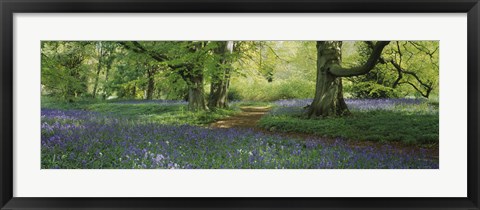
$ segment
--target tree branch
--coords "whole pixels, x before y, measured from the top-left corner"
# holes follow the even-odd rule
[[[423,97],[428,98],[430,93],[432,89],[433,88],[427,88],[426,93],[424,93],[417,87],[413,83],[406,81],[408,82],[402,82],[398,84],[409,84],[411,86],[420,93]]]
[[[132,46],[126,43],[128,43],[129,42],[121,41],[117,41],[118,44],[122,45],[125,49],[130,50],[136,53],[143,54],[145,54],[149,56],[155,60],[160,62],[164,62],[169,60],[167,56],[156,52],[145,49],[139,42],[135,41],[130,42],[134,45]],[[177,64],[166,63],[166,64],[169,68],[177,70],[181,72],[183,67],[184,68],[193,68],[191,64],[187,63]],[[182,77],[185,75],[181,73]]]
[[[124,41],[117,41],[117,43],[118,43],[124,47],[129,50],[132,50],[133,52],[146,54],[152,58],[160,62],[166,61],[168,57],[160,53],[148,50],[142,46],[139,42],[135,41],[131,41],[131,44],[132,42],[133,46],[131,46]]]
[[[416,72],[411,71],[407,70],[402,67],[401,68],[403,54],[401,50],[401,48],[398,41],[396,42],[397,52],[399,56],[399,62],[397,63],[395,59],[386,59],[381,56],[379,58],[379,62],[382,63],[388,63],[392,64],[394,68],[397,72],[398,76],[394,83],[393,82],[392,88],[396,88],[398,85],[407,84],[411,86],[424,97],[428,98],[429,94],[433,90],[433,86],[432,82],[427,81],[425,82],[420,79]],[[426,93],[422,92],[421,88],[409,81],[404,82],[400,80],[404,79],[403,74],[407,74],[413,76],[415,79],[425,91],[425,92]],[[373,42],[369,41],[364,42],[372,49],[374,48]],[[426,54],[431,55],[427,52],[423,51],[419,48],[416,48],[419,50],[426,53]],[[432,53],[432,57],[434,52],[439,49],[437,48]],[[410,44],[415,45],[413,42],[409,42]],[[406,45],[403,45],[404,49],[406,49]],[[408,52],[411,54],[413,53]]]
[[[269,49],[274,55],[277,59],[281,60],[287,63],[291,63],[289,61],[284,59],[279,56],[278,55],[272,47],[267,44],[266,45]]]
[[[340,77],[346,77],[357,76],[362,75],[367,73],[374,68],[378,61],[384,48],[388,45],[390,41],[378,41],[375,45],[372,52],[367,60],[363,65],[355,67],[349,68],[344,68],[338,65],[332,66],[329,70],[329,72],[335,76]]]
[[[422,86],[425,88],[426,92],[425,94],[417,87],[412,83],[408,81],[406,82],[400,82],[402,83],[397,82],[398,80],[396,82],[397,85],[403,84],[405,83],[410,85],[416,90],[423,96],[427,98],[432,90],[433,90],[433,86],[432,84],[428,84],[422,81],[419,77],[415,72],[409,71],[404,69],[398,64],[393,60],[390,60],[390,62],[395,68],[400,73],[412,75],[417,81]]]

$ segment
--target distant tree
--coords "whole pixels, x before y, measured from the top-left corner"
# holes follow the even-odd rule
[[[95,43],[95,44],[97,64],[96,68],[95,79],[93,88],[92,93],[92,98],[96,98],[100,81],[100,76],[103,69],[105,76],[105,83],[108,81],[109,75],[112,65],[113,62],[116,57],[116,52],[115,52],[117,45],[116,43],[104,41],[99,41]],[[105,92],[102,97],[105,98]]]

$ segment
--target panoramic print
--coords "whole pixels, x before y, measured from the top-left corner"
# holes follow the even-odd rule
[[[187,40],[183,41],[41,41],[41,169],[439,169],[439,41],[249,41]]]

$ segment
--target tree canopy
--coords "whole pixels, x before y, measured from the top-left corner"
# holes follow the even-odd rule
[[[438,95],[439,41],[254,41],[43,41],[41,46],[42,66],[42,93],[68,101],[90,98],[101,100],[113,99],[178,100],[187,100],[190,111],[228,108],[228,101],[243,100],[272,101],[280,99],[301,98],[316,98],[321,88],[327,88],[323,91],[349,98],[364,98],[429,97]],[[332,84],[343,86],[332,89]],[[324,82],[318,79],[332,77]]]

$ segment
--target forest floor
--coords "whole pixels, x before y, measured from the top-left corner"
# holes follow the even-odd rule
[[[351,118],[335,118],[323,120],[298,118],[298,113],[308,101],[304,100],[285,100],[274,102],[245,101],[233,103],[231,109],[220,109],[215,111],[191,112],[186,110],[186,101],[80,101],[76,103],[61,103],[54,100],[42,99],[42,168],[89,168],[93,169],[106,168],[180,168],[217,169],[223,168],[234,169],[308,169],[312,168],[333,169],[369,169],[384,168],[407,169],[407,168],[438,169],[438,143],[434,144],[420,140],[427,134],[435,135],[435,127],[438,123],[437,111],[426,104],[391,105],[400,101],[358,100],[349,101],[354,112]],[[359,105],[365,104],[373,110],[360,110]],[[405,136],[415,138],[411,141],[404,142]],[[399,127],[403,127],[405,132],[396,133]],[[356,126],[365,122],[367,128]],[[370,139],[375,134],[380,140]],[[417,127],[424,124],[429,126]]]
[[[210,125],[209,127],[214,128],[251,128],[255,129],[259,127],[257,127],[257,123],[263,115],[265,115],[269,110],[270,112],[270,107],[266,106],[250,106],[246,107],[239,107],[242,112],[238,114],[218,121],[211,124]]]
[[[428,147],[416,145],[410,145],[399,142],[379,142],[369,141],[347,140],[341,140],[337,139],[320,137],[316,135],[296,132],[275,132],[264,129],[258,126],[257,124],[260,119],[272,109],[267,106],[246,106],[240,108],[242,112],[236,115],[228,117],[210,124],[209,128],[238,128],[251,129],[273,135],[278,135],[286,137],[304,140],[314,140],[329,144],[343,144],[355,148],[371,147],[379,149],[389,147],[392,153],[405,153],[418,152],[425,153],[429,159],[439,159],[439,151],[438,147]]]

